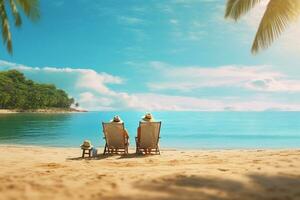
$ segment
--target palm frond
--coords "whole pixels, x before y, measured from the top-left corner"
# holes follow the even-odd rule
[[[39,1],[40,0],[15,0],[17,4],[21,7],[27,17],[28,17],[33,21],[35,21],[40,18]]]
[[[242,16],[245,14],[251,9],[258,3],[262,1],[263,0],[227,0],[225,15],[225,18],[231,18],[235,20],[237,20]]]
[[[14,0],[9,0],[10,8],[11,6],[11,11],[15,21],[15,26],[20,27],[22,23],[21,17],[18,11],[16,4]]]
[[[273,41],[281,34],[290,23],[297,19],[300,14],[300,0],[272,0],[268,3],[267,8],[261,21],[254,40],[251,51],[255,54],[261,49],[264,49],[270,46]]]
[[[12,53],[12,39],[10,29],[9,23],[5,6],[5,4],[4,0],[0,0],[0,12],[1,24],[2,34],[3,42],[6,46],[7,50],[11,55]]]

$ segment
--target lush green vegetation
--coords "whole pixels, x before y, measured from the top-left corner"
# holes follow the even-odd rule
[[[0,72],[0,109],[20,109],[25,110],[34,109],[57,108],[69,108],[74,102],[74,98],[69,98],[66,92],[62,90],[58,89],[52,84],[42,84],[36,83],[31,80],[26,79],[26,78],[23,74],[16,70],[11,70],[7,71]]]

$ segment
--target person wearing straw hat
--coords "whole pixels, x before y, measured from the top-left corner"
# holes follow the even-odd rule
[[[151,113],[146,113],[142,118],[142,120],[146,122],[150,122],[154,121],[154,118]]]
[[[142,117],[142,121],[147,122],[153,122],[154,120],[154,118],[151,113],[147,113]],[[140,142],[141,132],[141,128],[140,125],[137,129],[137,138],[138,142]],[[145,149],[145,152],[146,154],[151,152],[151,150]]]
[[[123,120],[119,117],[121,116],[115,115],[117,116],[114,116],[112,120],[109,121],[112,123],[123,123]],[[127,129],[124,128],[124,130],[123,134],[125,134],[125,137],[127,143],[129,140],[129,135]]]
[[[119,117],[121,116],[116,115],[116,117],[115,115],[111,121],[110,119],[110,122],[117,123],[123,123],[123,120]]]

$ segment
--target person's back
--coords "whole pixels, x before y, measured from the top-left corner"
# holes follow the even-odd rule
[[[150,154],[153,149],[157,152],[155,153],[159,153],[158,144],[160,130],[161,122],[155,122],[154,118],[153,117],[150,113],[147,113],[142,119],[142,121],[140,121],[139,126],[137,130],[136,145],[137,143],[137,152],[139,148],[139,150],[143,150],[146,154]]]
[[[115,116],[110,122],[113,124],[120,124],[124,123],[119,116]],[[127,143],[129,139],[129,135],[128,132],[126,128],[124,128],[123,131],[124,136],[126,140]]]
[[[129,144],[128,139],[129,141],[129,136],[127,131],[124,127],[124,124],[122,120],[121,120],[119,116],[115,116],[109,123],[103,123],[103,129],[106,141],[106,145],[104,150],[104,154],[107,152],[118,152],[120,148],[121,149],[125,149],[125,154],[127,150],[128,152],[128,146]]]

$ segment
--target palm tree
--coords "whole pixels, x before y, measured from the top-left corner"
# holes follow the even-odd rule
[[[294,21],[299,17],[300,13],[300,0],[269,0],[266,9],[262,18],[259,25],[252,47],[251,52],[254,54],[261,50],[269,47],[275,39],[277,39],[280,35],[290,23]],[[227,0],[225,18],[230,18],[236,21],[254,7],[258,4],[263,2],[265,0]]]
[[[7,14],[7,7],[10,7],[11,12],[13,16],[14,21],[14,25],[19,28],[22,24],[22,21],[21,16],[19,12],[19,9],[23,10],[24,14],[31,20],[34,21],[38,19],[39,19],[40,14],[39,9],[39,0],[0,0],[0,17],[2,33],[2,37],[4,45],[6,45],[7,50],[11,55],[13,51],[12,44],[12,36],[11,36],[9,20]]]

